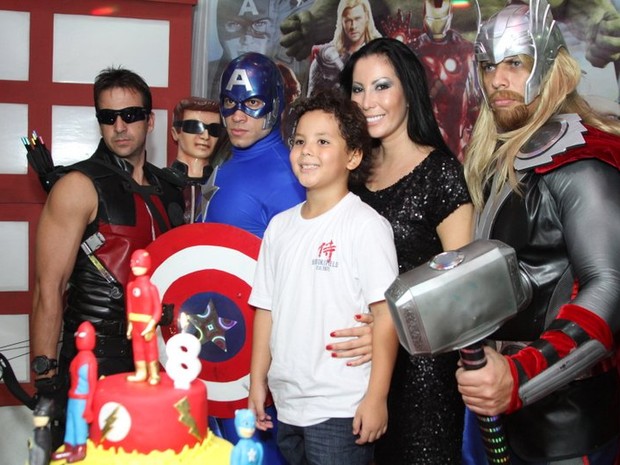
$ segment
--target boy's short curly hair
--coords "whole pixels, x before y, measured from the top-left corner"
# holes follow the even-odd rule
[[[294,113],[296,117],[294,133],[299,119],[307,112],[319,110],[332,115],[337,120],[340,133],[349,150],[360,150],[362,159],[358,167],[350,172],[349,181],[350,186],[364,184],[370,175],[373,163],[372,139],[368,131],[366,119],[360,107],[346,95],[337,89],[325,89],[312,94],[310,97],[298,99],[294,104]]]

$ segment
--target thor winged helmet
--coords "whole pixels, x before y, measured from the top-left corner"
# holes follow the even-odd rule
[[[552,66],[560,48],[566,46],[558,25],[552,16],[550,6],[546,0],[530,0],[529,7],[525,4],[520,3],[510,4],[484,22],[482,22],[479,4],[476,0],[478,15],[478,31],[474,44],[475,58],[478,63],[484,62],[499,63],[508,57],[524,54],[533,58],[534,62],[531,72],[525,86],[524,104],[530,104],[540,93],[541,86],[547,73]],[[483,88],[483,95],[487,98]]]

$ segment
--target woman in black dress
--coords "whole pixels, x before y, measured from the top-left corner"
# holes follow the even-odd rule
[[[352,55],[341,75],[341,86],[360,106],[367,118],[369,131],[376,143],[377,161],[370,179],[364,186],[353,186],[353,191],[390,221],[393,227],[400,271],[405,272],[425,262],[438,253],[464,246],[471,241],[473,209],[460,164],[444,142],[434,116],[427,88],[424,69],[415,55],[405,44],[393,39],[374,39]],[[389,421],[387,434],[377,442],[375,455],[376,465],[439,465],[460,464],[464,410],[454,375],[458,359],[458,353],[449,353],[435,357],[410,356],[401,346],[393,375],[388,402]]]

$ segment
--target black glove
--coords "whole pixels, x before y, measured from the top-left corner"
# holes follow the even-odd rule
[[[40,378],[34,381],[36,392],[35,397],[40,396],[54,397],[56,395],[60,392],[66,391],[66,382],[63,381],[61,376],[57,375],[52,376],[44,378]]]

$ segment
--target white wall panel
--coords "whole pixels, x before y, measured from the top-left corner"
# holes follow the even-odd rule
[[[147,155],[148,161],[160,167],[168,166],[166,158],[167,154],[167,144],[170,132],[168,120],[168,114],[166,110],[154,110],[155,116],[155,125],[154,129],[147,139]]]
[[[28,135],[28,106],[25,104],[16,104],[0,103],[0,174],[27,174],[27,167],[26,150],[21,141],[20,138]]]
[[[12,407],[0,406],[0,425],[2,425],[2,434],[0,434],[0,465],[25,465],[28,461],[28,451],[27,442],[33,435],[33,418],[32,411],[23,405]]]
[[[14,407],[0,406],[0,429],[2,433],[0,437],[0,465],[22,465],[28,462],[28,451],[27,442],[32,436],[33,425],[32,420],[32,411],[23,405]],[[29,368],[28,327],[28,314],[22,315],[0,315],[0,351],[9,360],[17,378],[21,382],[29,381],[30,372]]]
[[[29,349],[29,329],[28,324],[29,318],[29,314],[16,314],[14,315],[0,315],[0,351],[9,361],[18,381],[23,383],[30,381],[30,371],[29,366],[30,362]]]
[[[55,165],[68,165],[87,158],[94,152],[100,139],[99,127],[95,115],[94,107],[53,105],[52,110],[52,156]]]
[[[30,14],[27,12],[23,12],[0,10],[0,80],[6,80],[27,81],[29,78],[29,63],[30,57],[29,53],[30,43]]]
[[[168,87],[169,47],[169,32],[170,26],[168,21],[56,14],[54,18],[53,75],[53,82],[80,83],[92,83],[99,72],[109,66],[122,66],[140,74],[151,87]]]
[[[0,221],[0,292],[13,291],[28,291],[28,262],[29,258],[28,239],[28,223],[21,221]],[[0,335],[0,341],[4,340]]]

